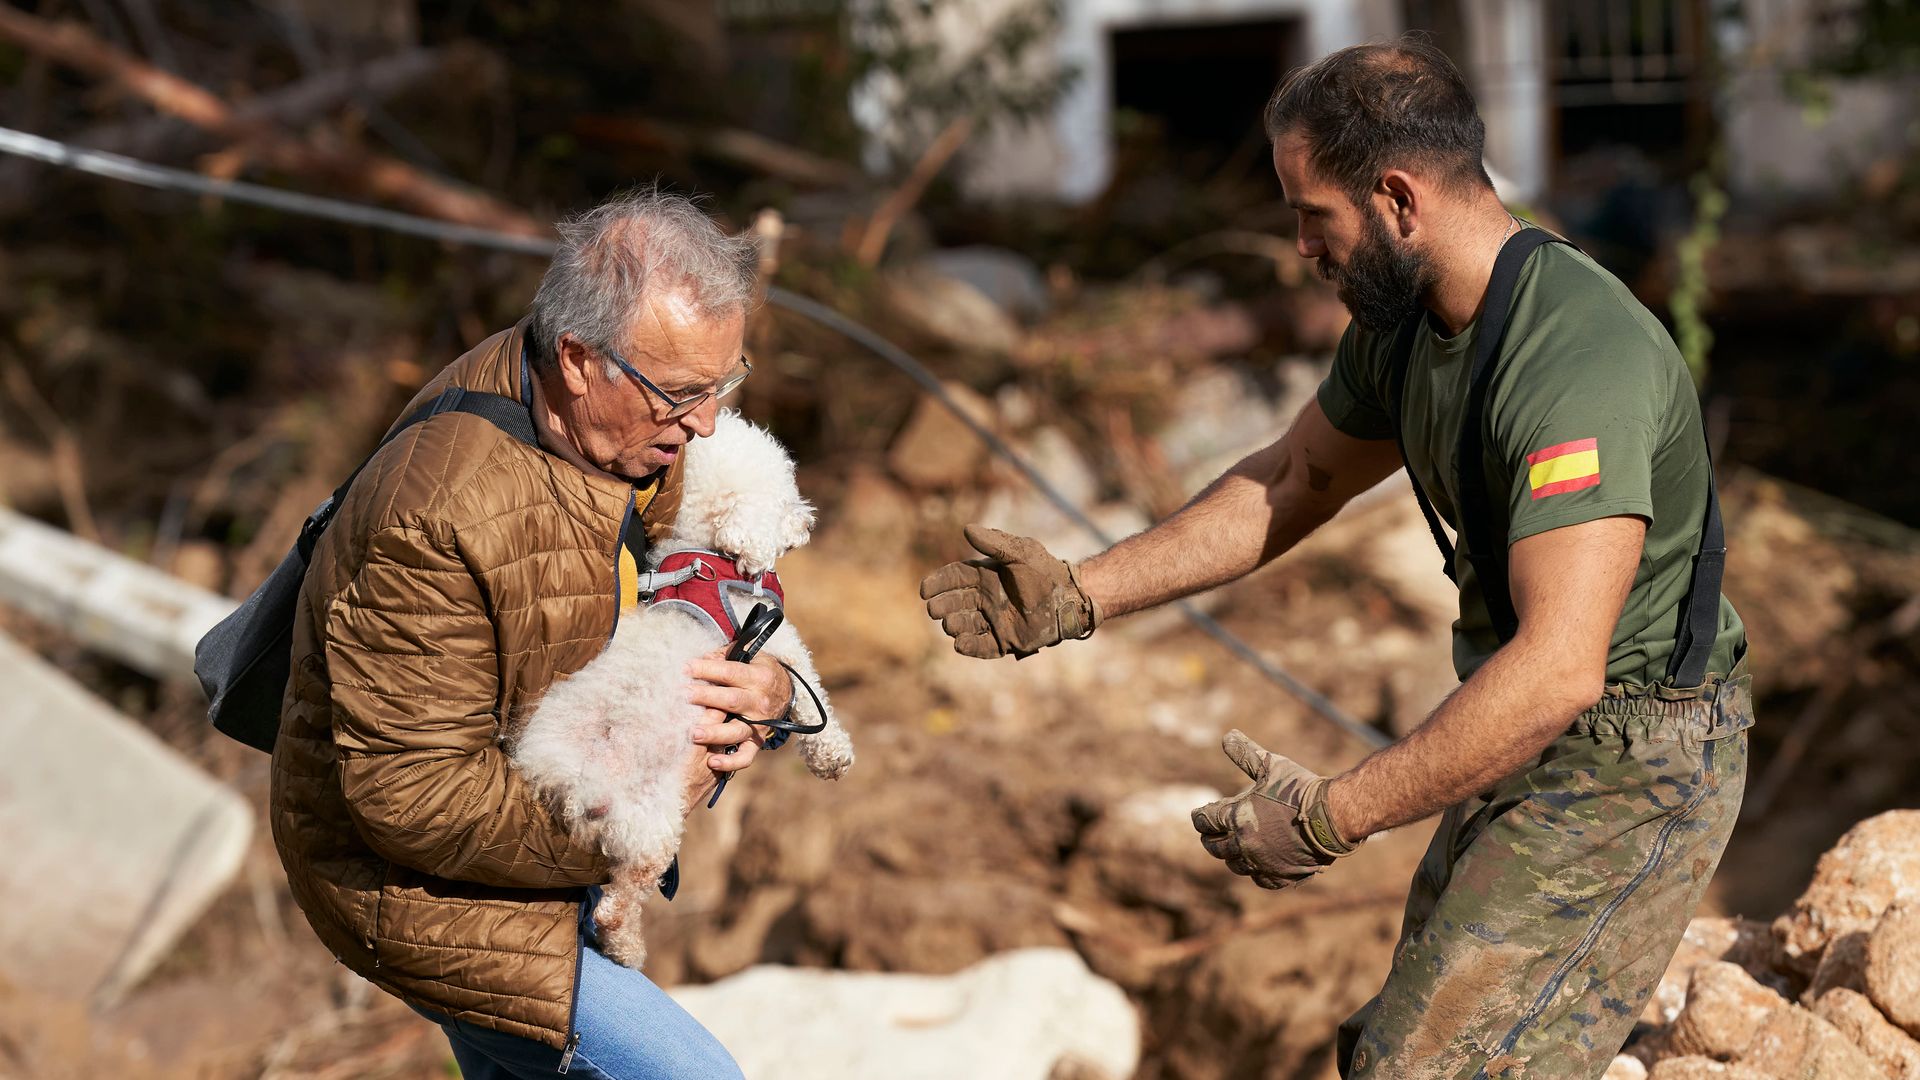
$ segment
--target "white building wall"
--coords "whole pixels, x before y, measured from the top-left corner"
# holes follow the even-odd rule
[[[1010,125],[975,140],[956,165],[966,192],[981,198],[1036,196],[1081,203],[1097,196],[1110,183],[1113,164],[1112,106],[1114,73],[1109,36],[1115,31],[1167,26],[1299,19],[1304,62],[1351,44],[1388,37],[1404,29],[1398,0],[1068,0],[1049,58],[1078,68],[1079,76],[1050,115],[1022,129]],[[1460,58],[1489,124],[1489,159],[1509,199],[1532,200],[1540,196],[1547,174],[1548,109],[1543,62],[1542,0],[1465,0],[1468,35],[1474,55]],[[955,54],[971,49],[999,15],[1027,0],[962,0],[943,9],[942,40]],[[870,86],[855,95],[855,115],[869,131],[881,131],[886,123],[885,93]],[[877,165],[885,155],[870,145],[869,165]]]
[[[1396,0],[1068,0],[1050,58],[1077,67],[1079,76],[1049,117],[1018,130],[1010,126],[979,139],[963,153],[959,167],[964,188],[975,197],[1039,196],[1084,203],[1102,192],[1111,180],[1113,68],[1109,37],[1112,31],[1166,25],[1300,19],[1307,59],[1355,43],[1392,34],[1400,30]],[[1026,0],[970,0],[950,7],[942,29],[945,46],[958,54],[976,47],[979,35],[1002,13]],[[886,123],[885,88],[870,86],[855,92],[854,115],[871,132],[880,132]],[[884,156],[870,146],[870,165]]]

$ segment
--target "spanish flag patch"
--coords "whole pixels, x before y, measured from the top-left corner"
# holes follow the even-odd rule
[[[1536,499],[1600,485],[1601,477],[1596,438],[1587,438],[1554,445],[1528,455],[1529,472],[1528,476],[1532,498]]]

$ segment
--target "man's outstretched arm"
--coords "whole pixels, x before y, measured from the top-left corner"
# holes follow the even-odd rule
[[[1401,467],[1397,447],[1390,441],[1356,439],[1335,429],[1315,399],[1304,408],[1285,437],[1242,460],[1167,519],[1081,564],[1080,582],[1106,618],[1131,613],[1210,589],[1245,576],[1292,548],[1355,497]]]
[[[1602,694],[1613,633],[1634,580],[1646,533],[1646,522],[1637,516],[1615,516],[1549,531],[1520,540],[1509,549],[1509,578],[1519,625],[1515,638],[1499,649],[1412,734],[1333,780],[1328,790],[1329,815],[1340,836],[1360,839],[1380,830],[1414,822],[1482,792],[1536,760],[1543,749]]]
[[[1312,877],[1377,831],[1417,821],[1482,792],[1534,762],[1543,749],[1602,694],[1613,633],[1639,563],[1646,525],[1640,517],[1615,516],[1544,532],[1518,541],[1509,550],[1509,577],[1520,625],[1516,637],[1496,652],[1414,733],[1331,780],[1260,747],[1237,730],[1228,733],[1222,748],[1252,780],[1247,789],[1194,810],[1193,823],[1208,851],[1264,888],[1285,889]]]
[[[1398,452],[1391,441],[1359,440],[1336,431],[1315,400],[1307,404],[1285,437],[1244,459],[1167,520],[1070,569],[1036,541],[970,525],[966,538],[985,558],[940,567],[921,582],[921,596],[960,652],[974,657],[1023,656],[1065,639],[1087,636],[1099,620],[1154,606],[1232,581],[1273,560],[1333,516],[1345,503],[1399,467]]]

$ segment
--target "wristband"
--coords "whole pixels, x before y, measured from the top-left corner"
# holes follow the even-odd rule
[[[1321,780],[1301,810],[1297,822],[1310,846],[1320,854],[1330,859],[1336,859],[1351,854],[1360,844],[1346,841],[1331,822],[1327,791],[1331,784]]]

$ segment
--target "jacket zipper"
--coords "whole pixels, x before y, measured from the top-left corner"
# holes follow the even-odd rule
[[[568,1035],[557,1070],[561,1074],[567,1074],[582,1037],[576,1028],[580,991],[581,975],[584,958],[583,945],[575,949],[576,960],[567,1026]],[[618,628],[622,599],[619,566],[627,528],[635,513],[636,493],[630,489],[626,507],[616,539],[614,557],[614,583],[613,587],[614,617],[608,635],[609,642]],[[581,921],[583,927],[587,918],[589,898],[582,898]],[[636,564],[636,574],[641,569]]]

